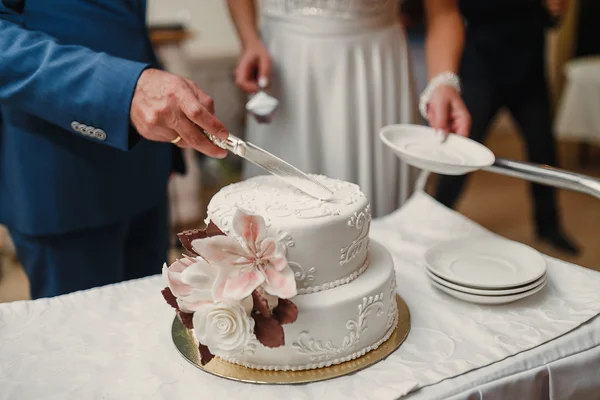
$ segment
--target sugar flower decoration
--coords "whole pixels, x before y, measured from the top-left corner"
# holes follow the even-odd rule
[[[191,244],[195,252],[200,255],[210,264],[218,269],[218,273],[212,294],[215,301],[228,300],[238,301],[250,296],[255,289],[262,287],[266,293],[282,299],[289,299],[297,294],[296,285],[294,274],[287,261],[285,254],[285,248],[276,238],[268,236],[267,228],[263,218],[238,209],[233,217],[232,228],[236,238],[222,235],[193,240]]]
[[[218,275],[218,270],[200,257],[193,258],[187,257],[176,261],[170,266],[163,265],[163,278],[173,294],[177,299],[177,303],[181,312],[191,313],[195,311],[202,305],[213,301],[212,295],[213,287]]]
[[[212,354],[218,354],[222,356],[234,356],[247,346],[255,337],[254,333],[255,323],[254,319],[250,318],[247,311],[242,304],[236,302],[234,303],[209,303],[201,305],[195,312],[193,318],[194,333],[199,342],[207,346]]]

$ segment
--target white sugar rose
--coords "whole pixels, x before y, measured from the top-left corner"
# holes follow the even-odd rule
[[[196,309],[193,318],[194,333],[198,341],[208,347],[213,354],[225,356],[231,356],[243,350],[254,337],[254,320],[248,316],[247,307],[239,303],[209,303],[202,305]]]

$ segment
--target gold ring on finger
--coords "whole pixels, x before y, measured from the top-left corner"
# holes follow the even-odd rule
[[[173,144],[177,144],[181,139],[181,136],[177,136],[175,139],[171,140],[172,145]]]

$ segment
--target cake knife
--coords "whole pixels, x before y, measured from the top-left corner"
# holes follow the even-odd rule
[[[225,140],[216,139],[213,135],[203,130],[203,132],[209,140],[219,147],[227,150],[251,162],[299,189],[304,192],[320,200],[328,200],[333,196],[333,192],[328,188],[319,182],[315,180],[297,168],[253,144],[242,140],[232,134]]]

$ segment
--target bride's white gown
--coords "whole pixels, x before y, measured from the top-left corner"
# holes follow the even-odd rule
[[[397,23],[397,0],[262,0],[261,5],[262,37],[273,59],[273,71],[269,93],[280,100],[280,108],[271,124],[260,124],[249,118],[246,134],[247,140],[275,154],[306,172],[315,173],[356,183],[370,199],[373,217],[382,216],[398,208],[410,193],[412,187],[409,167],[402,164],[380,140],[378,135],[380,128],[388,124],[416,122],[418,114],[407,43],[403,28]],[[247,162],[244,167],[244,178],[265,173]]]

